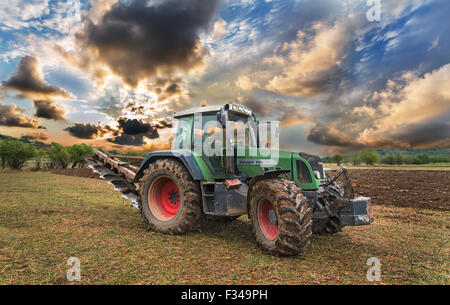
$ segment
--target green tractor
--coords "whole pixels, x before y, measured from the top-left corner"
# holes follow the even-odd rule
[[[302,253],[310,243],[312,234],[331,234],[339,232],[344,226],[369,225],[373,220],[370,198],[363,197],[355,198],[352,186],[345,168],[338,170],[324,170],[320,157],[304,153],[280,151],[268,146],[277,140],[279,127],[257,121],[254,113],[247,107],[230,102],[222,107],[216,106],[203,107],[175,113],[174,118],[178,120],[172,150],[151,152],[144,158],[139,168],[119,160],[119,156],[111,156],[97,150],[87,160],[92,168],[112,184],[139,208],[143,221],[148,229],[168,234],[183,234],[197,229],[201,223],[202,218],[225,222],[232,221],[242,215],[249,215],[257,243],[264,250],[275,255],[287,256]]]

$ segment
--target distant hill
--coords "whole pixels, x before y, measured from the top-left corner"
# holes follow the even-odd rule
[[[17,138],[5,135],[0,134],[0,141],[3,140],[8,140],[21,141],[25,143],[29,143],[34,145],[36,149],[42,149],[42,148],[46,149],[52,146],[49,144],[44,143],[40,141],[38,141],[30,140],[26,138]]]
[[[388,155],[395,155],[399,154],[403,156],[408,157],[408,156],[412,157],[420,155],[437,156],[449,156],[450,154],[450,148],[446,148],[424,149],[403,149],[393,148],[389,148],[387,149],[375,149],[375,150],[379,155],[381,157]]]

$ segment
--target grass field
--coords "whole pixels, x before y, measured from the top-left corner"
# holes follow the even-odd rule
[[[348,228],[333,236],[314,236],[312,245],[302,256],[287,258],[269,256],[257,248],[252,235],[250,222],[244,217],[231,224],[205,223],[198,232],[181,236],[168,236],[144,230],[137,210],[131,208],[112,187],[101,180],[57,175],[46,172],[18,172],[6,171],[0,173],[0,284],[66,284],[67,259],[73,255],[81,260],[81,284],[334,284],[367,284],[366,273],[369,267],[366,263],[369,257],[378,257],[381,261],[381,284],[449,284],[449,212],[426,209],[402,208],[378,205],[374,207],[375,222],[372,226]]]
[[[323,167],[335,169],[342,168],[340,167],[344,166],[349,169],[369,169],[392,170],[422,170],[431,171],[435,170],[442,171],[450,171],[450,163],[439,163],[419,165],[387,165],[383,164],[367,165],[360,165],[356,166],[351,164],[343,164],[338,166],[337,164],[328,163],[323,165],[325,166]]]

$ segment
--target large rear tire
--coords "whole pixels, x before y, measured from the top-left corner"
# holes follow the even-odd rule
[[[140,210],[143,221],[148,230],[156,231],[168,234],[183,234],[197,229],[200,224],[202,214],[201,207],[201,198],[199,185],[193,179],[183,164],[177,161],[169,159],[162,159],[150,164],[145,172],[140,184]]]
[[[297,255],[302,252],[309,246],[312,234],[312,212],[308,202],[294,182],[287,180],[263,180],[255,184],[248,193],[251,195],[250,202],[250,214],[254,232],[258,245],[264,250],[274,255],[285,256]]]

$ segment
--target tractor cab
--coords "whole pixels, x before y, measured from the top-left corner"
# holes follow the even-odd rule
[[[278,152],[278,148],[273,146],[279,142],[271,140],[279,138],[278,122],[258,122],[255,115],[247,106],[231,103],[220,106],[201,107],[181,112],[175,113],[174,118],[178,120],[175,136],[172,143],[172,150],[188,150],[204,162],[209,171],[211,178],[215,180],[220,179],[238,178],[245,179],[250,178],[255,174],[277,165],[277,160],[271,160],[271,152]]]
[[[273,170],[285,170],[290,179],[296,182],[297,186],[305,190],[317,190],[321,184],[325,183],[326,178],[320,158],[308,154],[282,151],[278,149],[279,139],[279,122],[265,122],[257,121],[255,114],[248,107],[230,102],[222,106],[201,107],[181,112],[175,113],[174,118],[178,120],[175,137],[172,143],[172,151],[182,150],[191,152],[205,171],[207,180],[215,180],[238,179],[245,181],[265,172]]]

